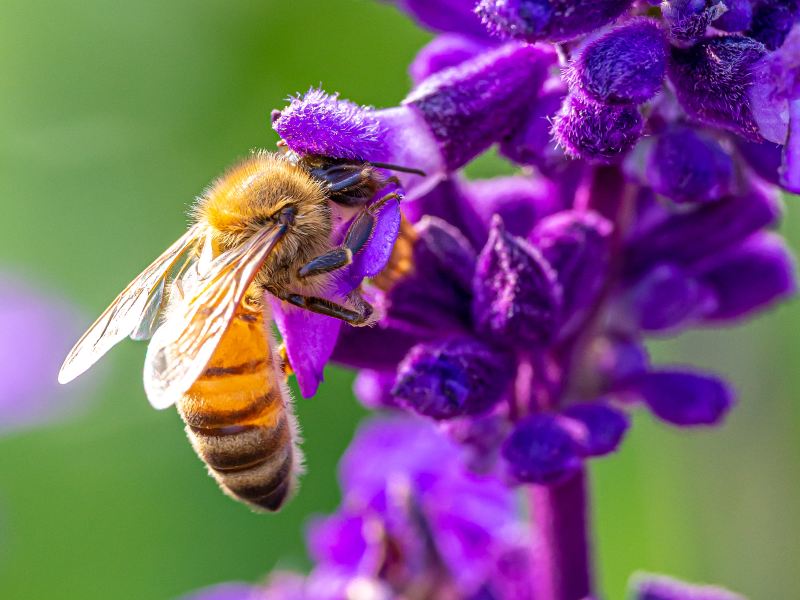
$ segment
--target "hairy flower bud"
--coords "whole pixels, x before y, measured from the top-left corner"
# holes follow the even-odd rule
[[[460,416],[486,413],[500,400],[512,378],[511,359],[480,342],[468,339],[453,339],[443,342],[416,345],[409,353],[398,368],[397,379],[392,393],[407,406],[420,414],[437,419],[447,419]]]
[[[564,103],[553,124],[553,134],[556,141],[574,158],[584,158],[601,162],[609,162],[627,152],[641,135],[643,124],[641,115],[636,107],[627,105],[615,106],[597,104],[572,93]]]
[[[640,104],[652,98],[660,89],[665,73],[667,54],[667,44],[658,22],[650,19],[636,19],[622,26],[609,29],[586,44],[572,62],[566,75],[574,87],[596,102],[608,104],[627,103]]]
[[[540,40],[559,41],[566,41],[610,23],[625,12],[632,5],[632,0],[594,0],[590,2],[582,2],[575,0],[481,0],[477,3],[475,11],[490,33],[499,37],[519,39],[531,42]]]

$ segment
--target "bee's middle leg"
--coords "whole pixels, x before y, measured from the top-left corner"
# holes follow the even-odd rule
[[[369,206],[360,211],[349,227],[342,245],[323,254],[313,259],[301,267],[298,273],[299,277],[304,278],[322,274],[340,269],[352,263],[353,256],[367,244],[375,229],[377,214],[389,200],[401,198],[400,194],[393,192],[384,196]]]
[[[356,292],[348,296],[357,310],[350,309],[342,305],[323,298],[303,295],[281,289],[268,288],[269,292],[281,300],[300,308],[342,320],[353,326],[359,326],[368,324],[373,312],[372,306],[368,303]]]

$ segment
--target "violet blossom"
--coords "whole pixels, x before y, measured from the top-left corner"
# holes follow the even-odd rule
[[[394,3],[440,35],[422,50],[409,68],[414,86],[398,107],[374,109],[313,89],[273,115],[273,127],[292,151],[390,163],[423,169],[425,176],[398,173],[405,195],[400,210],[382,216],[374,244],[340,285],[361,285],[380,312],[373,328],[351,328],[320,316],[276,317],[303,395],[313,395],[328,360],[359,369],[355,392],[366,406],[427,419],[427,426],[397,417],[361,434],[343,462],[344,503],[340,512],[313,527],[309,543],[317,565],[308,579],[280,579],[300,598],[345,598],[347,585],[359,585],[364,598],[523,598],[581,600],[598,597],[590,554],[586,461],[615,451],[624,440],[632,411],[644,408],[667,425],[695,428],[719,425],[734,405],[734,390],[723,378],[690,365],[651,365],[645,339],[679,334],[687,329],[734,324],[771,307],[796,292],[795,262],[783,240],[772,231],[781,217],[780,191],[800,192],[800,9],[794,0],[604,0],[589,3],[566,0],[398,0]],[[514,486],[529,492],[536,538],[522,588],[502,588],[519,580],[500,570],[490,542],[467,548],[450,515],[437,513],[463,491],[463,514],[478,539],[494,541],[498,532],[482,518],[497,518],[518,529],[521,517],[498,507]],[[678,583],[662,578],[634,578],[631,596],[640,600],[737,599],[725,590]],[[521,168],[518,176],[468,181],[459,170],[491,146]],[[362,474],[348,467],[351,456],[375,455]],[[473,494],[484,509],[469,512]],[[399,453],[393,439],[409,440]]]

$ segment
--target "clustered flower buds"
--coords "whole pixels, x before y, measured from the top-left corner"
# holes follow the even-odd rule
[[[572,600],[595,597],[588,574],[553,571],[545,584],[534,574],[503,574],[495,549],[498,531],[482,522],[494,508],[471,513],[470,494],[483,498],[496,483],[534,484],[558,516],[560,495],[580,498],[569,510],[586,511],[579,493],[586,460],[616,451],[630,426],[630,413],[643,406],[663,423],[683,427],[719,425],[734,404],[734,391],[722,378],[689,365],[653,365],[647,356],[646,337],[676,334],[692,327],[735,323],[795,293],[795,262],[781,237],[769,231],[780,218],[779,192],[800,190],[800,5],[789,0],[596,0],[398,0],[396,4],[439,34],[410,65],[414,87],[398,107],[374,110],[313,89],[273,115],[273,126],[291,150],[399,164],[424,169],[426,176],[399,173],[406,194],[400,215],[387,212],[367,265],[350,277],[351,290],[365,276],[375,278],[365,287],[382,311],[374,328],[341,327],[325,317],[280,325],[303,394],[313,395],[327,359],[359,369],[355,392],[367,407],[417,415],[414,421],[396,416],[349,450],[371,465],[362,476],[344,462],[345,503],[341,512],[314,529],[312,545],[320,573],[335,573],[345,585],[366,585],[380,598],[554,598]],[[642,599],[737,598],[726,591],[641,576],[632,583],[632,597]],[[493,145],[521,169],[519,175],[479,181],[466,180],[459,169]],[[459,515],[433,513],[441,479],[463,510]],[[468,554],[454,528],[469,522],[482,551]],[[391,442],[417,429],[421,433],[400,457]],[[369,495],[354,501],[355,479],[372,478]],[[483,491],[452,473],[481,472]],[[589,546],[581,538],[567,542],[580,558]],[[293,339],[303,339],[306,355],[293,354]],[[499,552],[518,557],[519,548],[503,543]],[[573,526],[555,535],[575,535]]]

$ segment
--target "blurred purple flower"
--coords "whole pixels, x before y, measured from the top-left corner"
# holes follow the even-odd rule
[[[52,292],[47,292],[24,279],[0,272],[0,433],[54,421],[74,413],[88,393],[86,385],[78,389],[67,390],[57,384],[57,374],[62,360],[78,333],[73,324],[81,320],[75,308]]]

